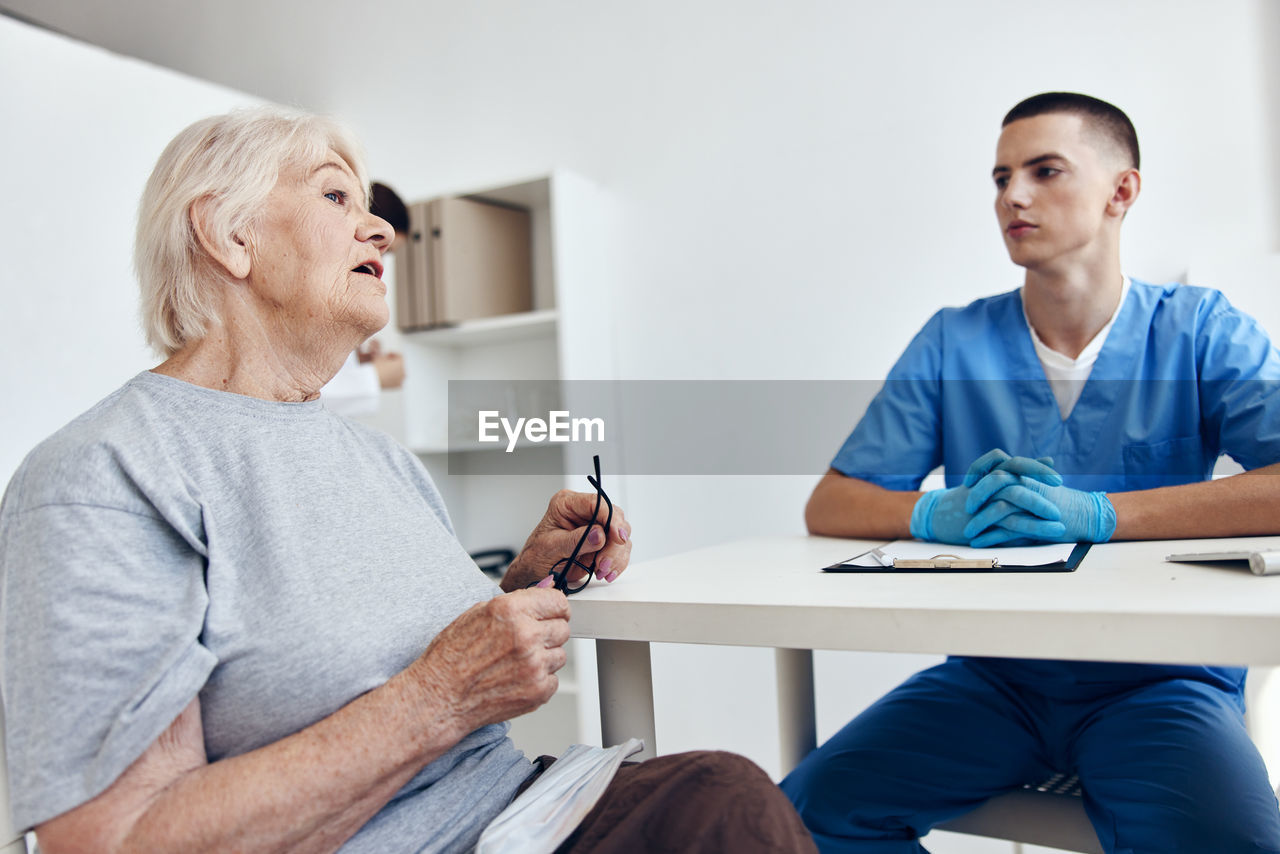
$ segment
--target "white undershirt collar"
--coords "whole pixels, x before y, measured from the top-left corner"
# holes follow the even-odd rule
[[[1052,349],[1042,341],[1027,318],[1024,299],[1022,303],[1023,314],[1036,353],[1055,397],[1063,420],[1069,416],[1079,398],[1085,383],[1112,327],[1124,304],[1132,282],[1127,276],[1122,281],[1122,290],[1115,310],[1108,321],[1085,347],[1075,359]]]

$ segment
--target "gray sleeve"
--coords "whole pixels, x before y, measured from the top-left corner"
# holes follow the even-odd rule
[[[207,602],[203,556],[159,515],[82,503],[55,503],[17,508],[8,500],[0,520],[0,674],[11,785],[11,812],[17,828],[29,828],[83,803],[105,790],[169,725],[202,688],[215,664],[214,655],[199,642]]]

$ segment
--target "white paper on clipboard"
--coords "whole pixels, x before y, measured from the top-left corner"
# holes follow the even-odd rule
[[[1013,566],[1043,566],[1066,562],[1075,547],[1074,543],[1054,544],[1020,547],[1003,547],[980,549],[963,546],[913,540],[896,540],[876,550],[870,550],[845,561],[844,565],[869,567],[880,566],[892,566],[894,559],[913,560],[926,560],[949,554],[961,560],[980,560],[994,558],[998,560],[998,565]]]

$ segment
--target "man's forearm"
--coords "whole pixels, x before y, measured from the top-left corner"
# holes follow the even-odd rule
[[[1195,538],[1268,535],[1280,533],[1280,463],[1252,471],[1205,482],[1131,492],[1107,493],[1116,511],[1116,528],[1112,540],[1125,540]]]
[[[806,507],[805,518],[809,533],[817,535],[889,540],[910,537],[910,522],[912,511],[921,493],[889,490],[863,480],[847,477],[831,469],[815,488]]]

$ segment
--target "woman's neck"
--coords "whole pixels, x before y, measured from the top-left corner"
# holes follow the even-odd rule
[[[152,370],[203,387],[274,401],[293,402],[314,400],[360,342],[351,331],[346,336],[313,334],[300,339],[282,330],[270,330],[257,323],[216,323],[204,337],[180,349]]]

